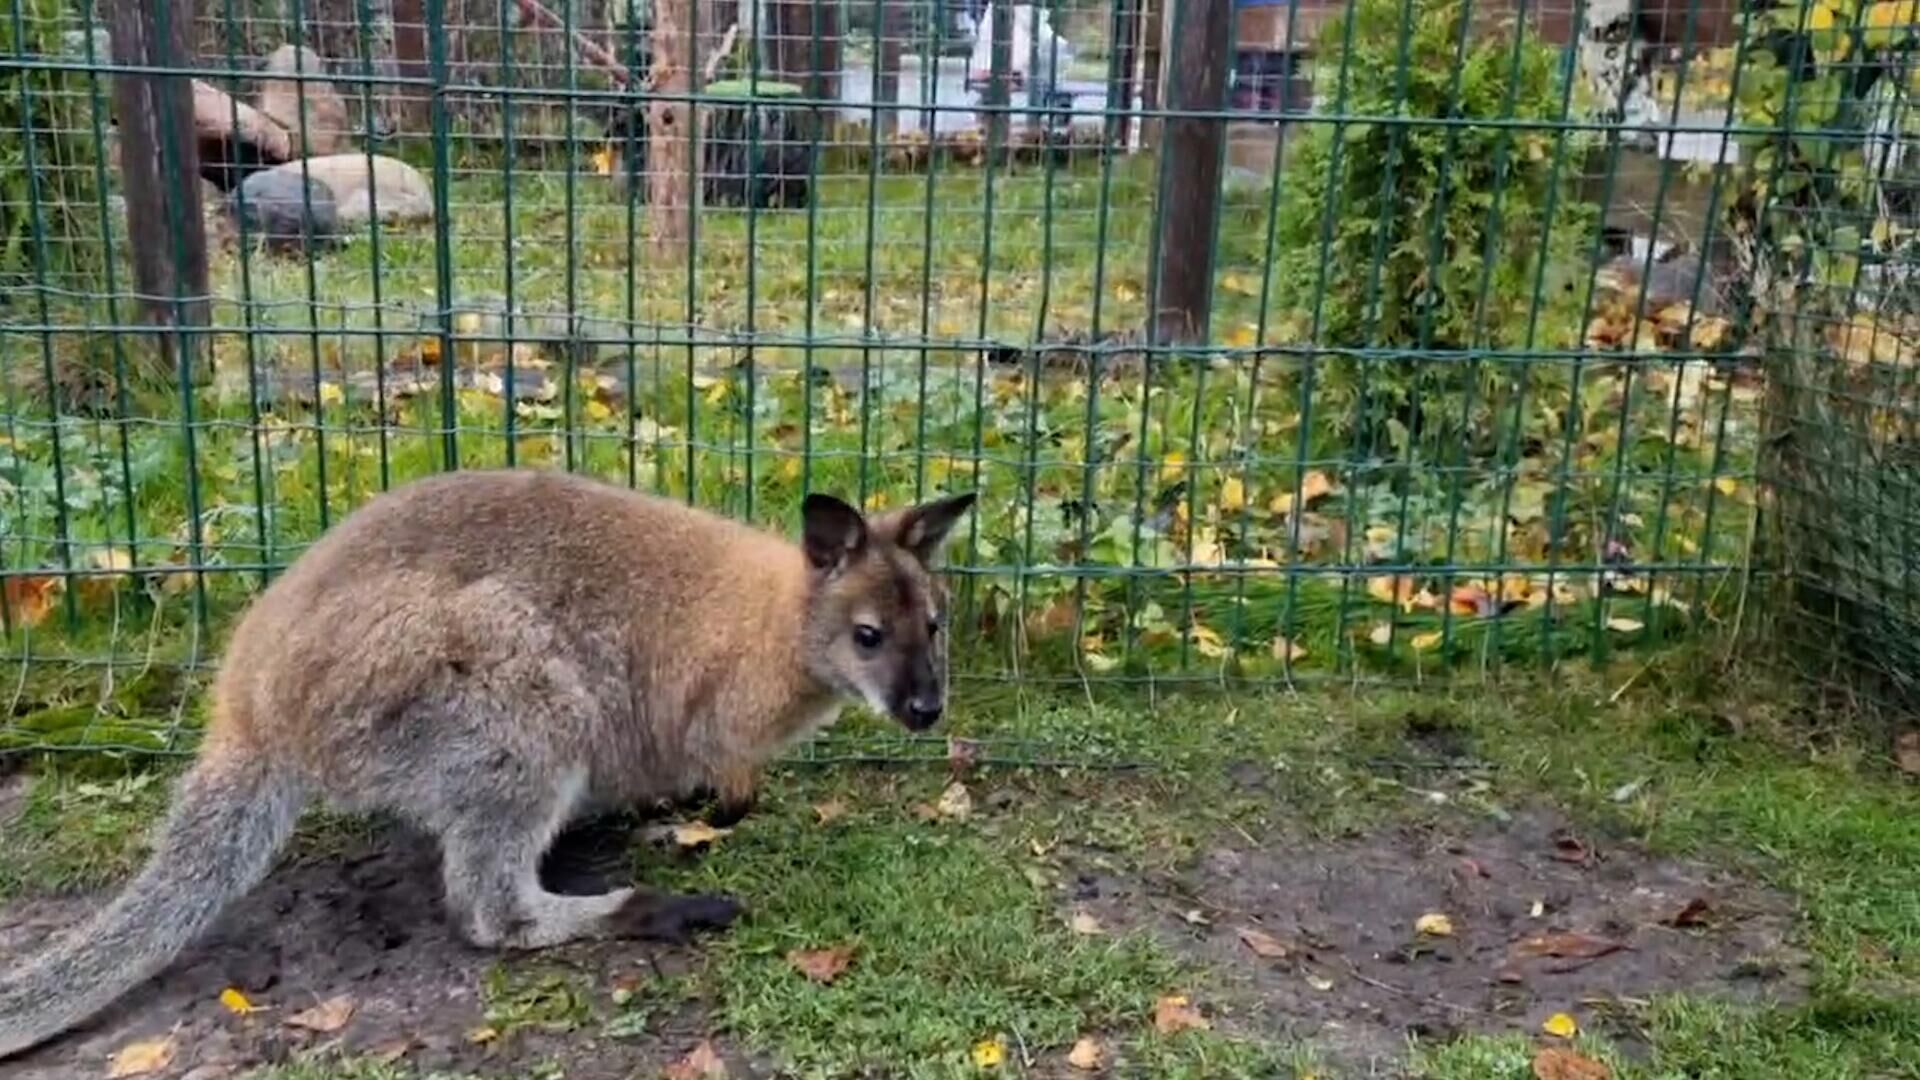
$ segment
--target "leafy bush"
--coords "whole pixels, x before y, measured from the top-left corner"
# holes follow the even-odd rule
[[[43,262],[46,279],[86,292],[104,263],[97,166],[99,150],[93,139],[93,86],[83,72],[26,68],[8,65],[0,76],[0,289],[16,289],[41,279],[35,264]],[[0,57],[55,57],[85,50],[66,41],[67,30],[76,28],[61,0],[16,0],[19,14],[0,20]],[[98,83],[104,109],[106,81]],[[35,242],[36,206],[41,242]]]
[[[1576,343],[1586,275],[1572,272],[1590,248],[1596,214],[1571,191],[1585,140],[1559,126],[1568,119],[1563,54],[1524,27],[1471,25],[1461,39],[1469,9],[1459,0],[1358,0],[1346,18],[1329,23],[1320,36],[1314,93],[1320,109],[1369,119],[1313,123],[1288,171],[1278,226],[1282,254],[1275,275],[1279,300],[1299,327],[1311,327],[1318,307],[1317,344],[1333,348],[1466,349],[1566,348]],[[1480,414],[1492,400],[1493,382],[1512,377],[1513,365],[1400,359],[1367,366],[1336,357],[1326,366],[1321,390],[1346,406],[1348,422],[1368,422],[1354,412],[1374,412],[1431,430],[1463,422],[1463,405],[1433,400],[1475,388]],[[1524,125],[1385,123],[1375,118],[1522,121]],[[1469,427],[1486,429],[1475,416],[1464,416]]]
[[[1745,281],[1738,293],[1758,309],[1754,320],[1769,358],[1768,477],[1778,495],[1769,535],[1793,601],[1781,631],[1787,655],[1821,681],[1844,687],[1847,698],[1920,707],[1920,620],[1914,617],[1916,559],[1908,508],[1920,499],[1920,414],[1913,391],[1913,365],[1920,336],[1920,122],[1915,64],[1920,37],[1920,6],[1914,0],[1787,0],[1757,9],[1744,41],[1712,58],[1738,89],[1734,115],[1748,132],[1740,136],[1742,166],[1728,224]]]

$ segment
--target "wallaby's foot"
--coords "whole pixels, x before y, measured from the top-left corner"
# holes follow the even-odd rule
[[[605,920],[604,932],[611,937],[639,939],[678,944],[688,943],[696,932],[727,929],[744,911],[742,905],[730,897],[717,894],[672,895],[640,892],[629,897],[621,908]]]

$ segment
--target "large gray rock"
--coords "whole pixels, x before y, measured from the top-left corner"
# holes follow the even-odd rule
[[[237,227],[244,229],[243,236],[264,241],[271,251],[296,254],[303,249],[303,237],[308,238],[316,249],[333,245],[339,233],[339,213],[331,190],[321,181],[278,169],[270,169],[251,175],[228,196],[228,207]]]
[[[342,225],[358,229],[376,213],[382,222],[390,223],[431,220],[434,210],[431,186],[418,170],[396,158],[358,153],[343,153],[291,161],[269,171],[295,176],[303,173],[326,185],[333,195]]]

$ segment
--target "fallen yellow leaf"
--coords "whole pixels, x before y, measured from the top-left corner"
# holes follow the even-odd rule
[[[1181,481],[1185,476],[1186,470],[1185,466],[1186,460],[1184,453],[1174,450],[1163,457],[1159,473],[1160,484],[1169,485]]]
[[[1443,631],[1436,630],[1414,635],[1410,640],[1410,645],[1415,652],[1423,652],[1431,650],[1441,644],[1444,635]]]
[[[1002,1039],[997,1037],[976,1043],[971,1050],[971,1058],[974,1065],[979,1068],[998,1068],[1005,1060],[1005,1045]]]
[[[1105,1060],[1104,1050],[1099,1042],[1090,1037],[1080,1037],[1067,1054],[1067,1063],[1073,1068],[1084,1071],[1093,1071],[1101,1068]]]
[[[245,1015],[258,1011],[258,1007],[251,1002],[244,993],[235,988],[229,987],[220,992],[219,1002],[230,1011],[238,1015]]]
[[[1617,616],[1608,618],[1605,624],[1607,629],[1621,633],[1635,633],[1640,631],[1644,628],[1644,624],[1638,620],[1626,617]]]
[[[176,1046],[172,1036],[161,1036],[137,1041],[123,1046],[110,1057],[108,1073],[109,1080],[146,1075],[162,1071],[170,1065],[176,1055]]]
[[[847,808],[846,804],[838,799],[832,799],[812,806],[819,824],[829,824],[845,815]]]
[[[1728,476],[1719,476],[1713,482],[1714,486],[1722,495],[1733,496],[1738,490],[1738,483],[1735,478]]]
[[[1386,647],[1391,643],[1393,632],[1392,626],[1386,622],[1375,625],[1368,634],[1369,641],[1376,646]]]
[[[731,828],[719,828],[702,821],[693,821],[672,826],[671,833],[674,843],[683,848],[695,848],[712,843],[732,832]]]
[[[1284,662],[1302,659],[1308,655],[1308,650],[1303,646],[1283,636],[1276,636],[1270,647],[1270,651],[1273,658]]]
[[[1368,578],[1366,588],[1368,595],[1379,602],[1400,605],[1405,611],[1412,612],[1418,604],[1419,591],[1413,579],[1403,576],[1382,575]]]
[[[1243,481],[1238,477],[1229,477],[1220,485],[1219,506],[1222,511],[1232,512],[1242,510],[1246,505],[1246,494]]]
[[[1169,1035],[1188,1030],[1207,1030],[1211,1028],[1210,1022],[1193,1007],[1184,995],[1168,995],[1157,999],[1154,1010],[1154,1024],[1156,1031],[1163,1035]]]
[[[1069,927],[1074,933],[1085,936],[1096,936],[1105,934],[1106,930],[1098,918],[1087,912],[1074,912],[1069,921]]]
[[[1245,349],[1254,347],[1258,342],[1258,326],[1251,323],[1242,323],[1232,329],[1225,335],[1224,342],[1229,348]]]
[[[1431,912],[1421,916],[1415,921],[1414,928],[1418,934],[1435,937],[1448,937],[1454,934],[1454,927],[1449,916],[1443,913]]]
[[[1578,1031],[1577,1021],[1569,1014],[1562,1012],[1558,1012],[1547,1018],[1541,1028],[1547,1033],[1557,1037],[1571,1039]]]

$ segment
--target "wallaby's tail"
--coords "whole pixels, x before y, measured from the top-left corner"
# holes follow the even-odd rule
[[[304,797],[299,783],[246,752],[205,755],[176,788],[172,807],[148,864],[110,905],[42,953],[0,972],[0,1060],[36,1045],[84,1021],[161,970],[217,917],[224,906],[265,877],[296,823]]]

